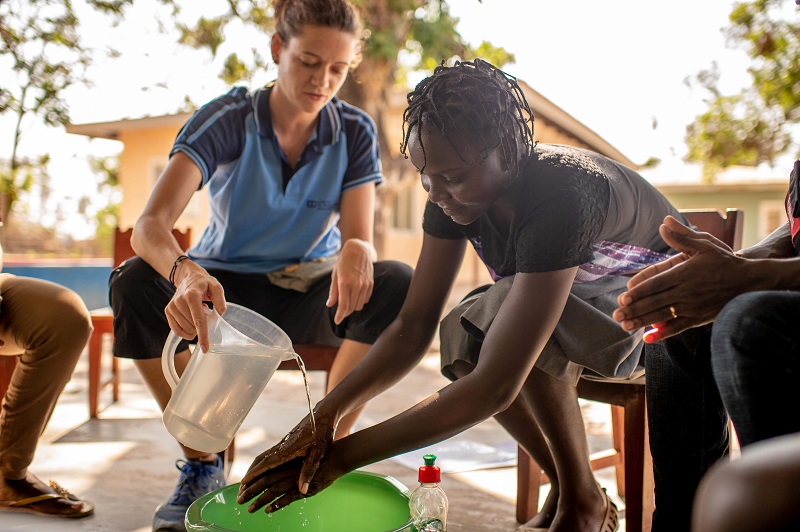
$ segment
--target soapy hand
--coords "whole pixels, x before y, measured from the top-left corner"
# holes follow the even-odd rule
[[[652,324],[655,328],[645,334],[645,341],[649,343],[656,342],[689,329],[711,322],[728,301],[744,291],[737,269],[743,266],[744,260],[734,254],[728,246],[708,233],[697,232],[683,225],[675,218],[667,216],[660,228],[660,233],[665,242],[680,253],[660,263],[644,269],[628,282],[628,290],[618,296],[619,308],[613,312],[613,317],[625,330],[629,331]]]
[[[345,242],[339,255],[332,274],[332,279],[329,297],[326,304],[329,308],[338,303],[338,307],[334,319],[335,323],[339,324],[348,316],[356,311],[360,311],[369,302],[374,286],[374,280],[372,248],[369,243],[356,239],[350,239]]]
[[[293,501],[313,494],[325,488],[342,474],[334,473],[333,468],[326,468],[325,474],[317,474],[332,443],[336,427],[330,419],[320,418],[316,419],[316,434],[313,429],[309,415],[278,443],[255,458],[241,482],[237,501],[241,504],[259,495],[247,510],[252,512],[264,506],[280,496],[282,500],[274,502],[265,511],[271,512]]]

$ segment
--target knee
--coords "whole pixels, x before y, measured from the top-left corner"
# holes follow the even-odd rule
[[[772,334],[775,313],[773,299],[776,294],[772,292],[752,292],[738,296],[730,301],[719,313],[713,325],[711,338],[712,364],[716,367],[722,365],[729,366],[742,356],[748,357],[757,350],[760,354],[763,350],[763,339]]]
[[[408,290],[413,273],[413,268],[406,264],[398,261],[382,261],[375,264],[375,292],[379,293],[381,298],[391,301],[394,301],[397,305],[398,310],[404,301]]]
[[[467,376],[474,370],[474,366],[468,362],[463,360],[456,360],[441,369],[442,374],[452,382]]]
[[[48,310],[42,314],[42,329],[45,337],[43,341],[53,341],[60,351],[73,353],[76,359],[81,353],[86,345],[93,330],[91,316],[80,296],[72,290],[62,287],[57,296],[47,303]]]
[[[137,298],[141,297],[143,289],[152,285],[154,279],[160,276],[152,267],[139,257],[134,257],[125,261],[124,263],[113,270],[109,280],[109,299],[113,302],[115,299],[119,301],[124,301],[130,298]]]
[[[376,281],[390,290],[405,295],[411,282],[411,277],[414,273],[414,269],[406,263],[393,260],[385,260],[375,264],[375,275]]]

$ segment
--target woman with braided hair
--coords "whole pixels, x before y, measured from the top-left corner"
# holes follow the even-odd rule
[[[412,282],[400,314],[381,335],[360,364],[316,406],[316,437],[307,417],[282,442],[258,456],[241,482],[240,503],[254,498],[249,511],[266,506],[268,512],[325,488],[344,473],[365,465],[444,440],[492,416],[535,458],[551,479],[551,490],[542,511],[521,530],[610,532],[619,528],[616,508],[594,479],[588,460],[587,440],[575,387],[581,377],[627,379],[638,375],[643,331],[623,332],[611,317],[619,293],[625,289],[629,274],[671,253],[657,231],[665,214],[683,218],[672,205],[637,173],[597,153],[573,147],[537,144],[533,136],[533,115],[515,78],[481,60],[439,67],[408,95],[402,150],[418,170],[429,200],[423,218],[424,240]],[[400,380],[421,360],[430,344],[469,241],[473,245],[496,282],[472,292],[440,322],[442,373],[454,382],[405,412],[334,442],[325,437],[341,417]]]

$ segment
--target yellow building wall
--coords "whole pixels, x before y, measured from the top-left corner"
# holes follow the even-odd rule
[[[125,144],[120,157],[120,167],[119,182],[123,192],[123,200],[120,206],[119,227],[124,229],[131,227],[141,214],[159,175],[167,165],[169,152],[180,127],[179,125],[156,128],[146,128],[120,131],[119,140]],[[184,212],[174,226],[183,230],[191,228],[193,244],[198,240],[208,221],[209,210],[204,191],[196,193]]]

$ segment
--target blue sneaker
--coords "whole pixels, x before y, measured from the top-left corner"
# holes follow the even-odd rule
[[[185,523],[185,515],[190,505],[197,499],[210,492],[226,485],[222,460],[218,455],[215,462],[203,462],[196,460],[176,460],[176,466],[181,472],[176,488],[169,500],[157,508],[153,520],[153,532],[186,532]]]

